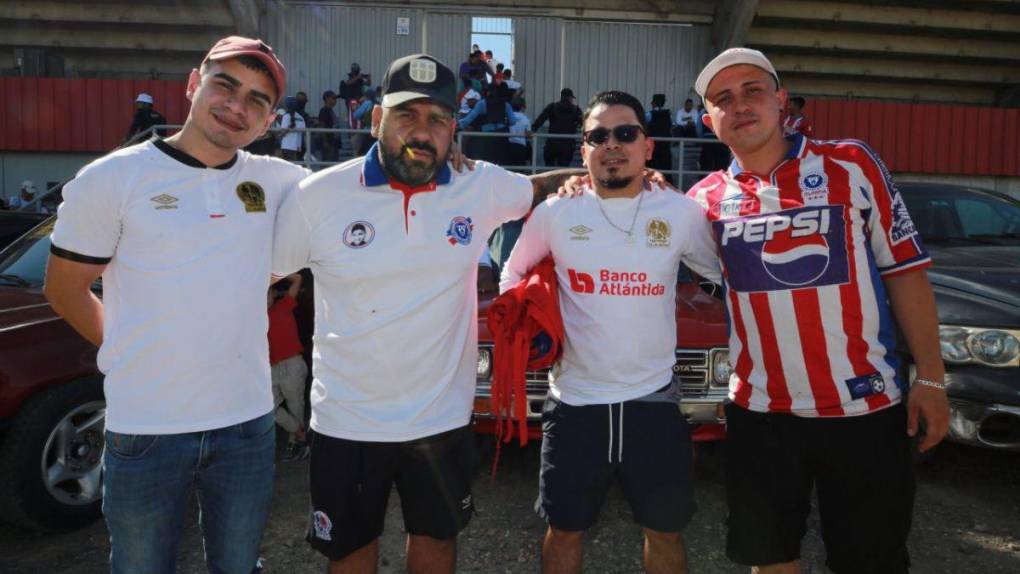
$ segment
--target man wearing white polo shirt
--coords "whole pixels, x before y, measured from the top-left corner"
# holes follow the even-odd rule
[[[316,323],[312,394],[311,482],[312,514],[307,540],[330,560],[330,572],[375,572],[388,497],[394,484],[400,494],[408,540],[408,570],[413,573],[455,571],[457,533],[466,526],[473,511],[470,483],[473,474],[474,442],[469,426],[476,377],[477,341],[477,265],[489,235],[499,224],[523,217],[546,189],[554,190],[565,174],[541,175],[534,181],[483,161],[466,173],[453,173],[446,161],[455,129],[455,74],[429,55],[416,54],[393,61],[384,79],[382,104],[373,110],[373,126],[380,138],[364,158],[325,170],[305,179],[284,204],[278,217],[273,266],[275,277],[309,266],[315,275]]]
[[[611,90],[594,95],[583,117],[582,157],[591,181],[576,198],[552,198],[539,205],[526,223],[502,273],[501,291],[511,288],[548,255],[553,258],[559,286],[560,307],[566,336],[563,357],[553,370],[554,377],[543,413],[543,442],[537,511],[549,524],[543,546],[542,569],[545,574],[579,573],[582,568],[582,534],[595,524],[607,489],[618,480],[645,535],[644,567],[648,573],[686,573],[686,559],[681,532],[695,511],[691,472],[691,443],[686,422],[676,403],[680,394],[673,384],[676,338],[676,278],[681,260],[700,275],[718,283],[720,279],[715,248],[701,206],[682,195],[653,186],[644,180],[644,166],[656,145],[647,137],[642,104],[630,94]]]
[[[260,540],[271,503],[275,441],[265,305],[274,220],[285,193],[308,172],[287,162],[238,151],[268,129],[285,86],[286,72],[268,45],[258,40],[230,36],[214,45],[198,70],[192,70],[186,90],[192,108],[181,132],[165,140],[154,140],[116,151],[86,166],[65,187],[53,235],[45,291],[54,309],[87,339],[100,346],[98,365],[105,374],[104,388],[107,404],[103,508],[111,538],[111,570],[115,573],[173,573],[192,490],[198,495],[206,561],[211,572],[246,574],[256,566]],[[104,300],[94,297],[89,286],[102,276]]]

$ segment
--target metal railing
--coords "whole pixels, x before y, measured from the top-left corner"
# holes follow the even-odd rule
[[[298,132],[302,134],[304,153],[301,159],[292,162],[316,170],[345,162],[355,157],[350,143],[355,135],[371,133],[369,129],[337,128],[297,128],[293,129],[275,129],[270,131],[278,138],[287,133]],[[464,138],[524,138],[530,142],[530,162],[524,165],[516,165],[500,162],[501,167],[519,172],[532,174],[559,169],[563,166],[550,166],[540,163],[542,145],[548,140],[573,140],[575,144],[571,166],[580,167],[579,148],[582,134],[556,134],[537,132],[530,135],[495,132],[461,131],[456,134],[456,142],[464,150]],[[688,188],[699,179],[712,171],[700,169],[698,158],[703,145],[724,146],[718,140],[712,139],[681,137],[655,138],[656,145],[670,144],[673,169],[661,170],[663,174],[675,176],[675,183],[682,189]],[[165,124],[153,126],[135,135],[116,148],[120,149],[155,137],[158,131],[172,132],[181,129],[180,125]],[[322,150],[315,137],[320,134],[336,134],[338,158],[334,160],[325,160],[316,153]],[[61,189],[69,179],[48,189],[18,210],[25,211]],[[469,149],[464,155],[472,157]],[[507,142],[506,146],[519,145]]]

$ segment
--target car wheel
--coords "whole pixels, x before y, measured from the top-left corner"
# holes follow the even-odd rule
[[[104,445],[105,402],[100,379],[85,379],[62,385],[32,398],[15,418],[0,450],[0,519],[20,526],[38,530],[51,530],[79,527],[98,518],[101,512],[102,492],[102,456]]]

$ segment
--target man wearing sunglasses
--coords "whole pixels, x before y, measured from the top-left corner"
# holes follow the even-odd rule
[[[681,532],[695,511],[690,473],[691,445],[686,423],[677,406],[672,372],[676,342],[675,285],[680,261],[714,282],[720,280],[715,249],[703,210],[693,201],[679,194],[656,191],[644,178],[644,166],[656,145],[646,134],[642,105],[632,95],[613,91],[594,95],[584,115],[582,156],[591,182],[576,198],[551,198],[535,209],[503,271],[501,289],[508,290],[544,257],[552,255],[558,279],[566,343],[562,360],[556,367],[543,413],[543,444],[537,512],[550,523],[543,544],[543,573],[574,573],[582,571],[582,534],[595,523],[606,492],[614,480],[618,480],[645,535],[644,565],[647,573],[686,572],[686,559]]]
[[[727,170],[710,174],[688,193],[706,208],[725,271],[733,367],[727,416],[728,557],[763,574],[794,574],[800,571],[798,560],[812,489],[816,486],[828,567],[837,574],[898,574],[909,570],[906,540],[910,527],[915,486],[909,436],[917,435],[919,418],[928,424],[921,451],[935,446],[946,433],[949,415],[934,298],[924,269],[931,263],[885,166],[870,148],[856,140],[814,141],[796,133],[784,138],[780,119],[787,96],[770,61],[756,49],[732,48],[713,59],[699,75],[695,87],[706,103],[705,122],[736,157]],[[917,376],[910,387],[897,360],[897,323],[911,353]]]

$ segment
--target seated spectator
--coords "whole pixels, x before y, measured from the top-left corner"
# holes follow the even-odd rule
[[[514,79],[512,70],[508,68],[503,70],[503,75],[504,83],[511,92],[511,98],[523,96],[522,84]]]
[[[167,121],[164,116],[154,109],[154,101],[151,95],[147,93],[139,93],[136,98],[135,102],[136,110],[128,132],[125,141],[129,140],[137,134],[143,132],[156,125],[166,125]],[[166,129],[156,130],[156,134],[160,137],[166,137],[167,133]]]
[[[20,190],[18,195],[11,197],[8,201],[8,209],[16,211],[25,211],[35,213],[50,213],[50,210],[40,201],[35,201],[36,197],[36,186],[32,180],[24,180],[21,185]]]

